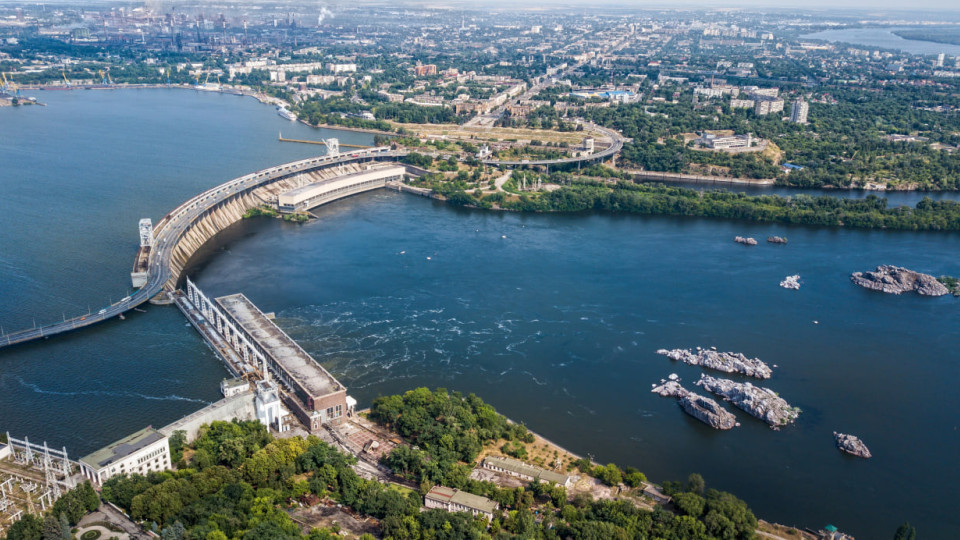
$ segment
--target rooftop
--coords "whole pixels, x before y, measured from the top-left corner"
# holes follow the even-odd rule
[[[568,475],[561,474],[528,464],[518,460],[506,457],[489,456],[484,459],[484,462],[499,468],[535,478],[541,481],[548,482],[552,482],[564,486],[569,479]]]
[[[435,500],[457,504],[486,513],[491,513],[497,509],[498,505],[496,502],[484,497],[464,492],[454,488],[439,486],[434,486],[425,497]]]
[[[351,185],[355,182],[387,176],[400,175],[405,174],[406,168],[399,166],[389,166],[387,167],[376,167],[362,171],[345,175],[328,178],[282,193],[283,200],[280,204],[298,204],[317,195]]]
[[[216,302],[261,346],[268,355],[281,365],[283,369],[293,376],[304,389],[315,398],[346,389],[293,340],[275,324],[271,321],[244,295],[240,293],[216,298]]]
[[[150,426],[134,433],[120,440],[114,442],[101,449],[81,458],[81,461],[89,465],[100,468],[120,460],[152,444],[165,438],[165,436]]]

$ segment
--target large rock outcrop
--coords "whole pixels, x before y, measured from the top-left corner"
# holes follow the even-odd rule
[[[766,388],[755,386],[749,383],[740,383],[725,379],[702,375],[700,380],[696,384],[730,402],[753,416],[766,422],[773,428],[779,428],[795,421],[800,412],[799,408],[793,407],[771,390]]]
[[[872,272],[856,272],[851,275],[851,279],[855,284],[869,289],[891,294],[899,294],[913,291],[926,296],[941,296],[950,293],[949,289],[933,276],[913,271],[905,268],[889,265],[882,265]]]
[[[685,389],[677,381],[669,381],[661,385],[654,387],[652,392],[664,397],[678,397],[680,406],[686,413],[716,429],[727,430],[737,426],[736,417],[713,400]]]
[[[707,424],[715,429],[725,430],[731,429],[737,425],[736,418],[733,414],[722,408],[716,401],[695,393],[689,392],[680,399],[679,403],[685,412]]]
[[[695,351],[687,349],[676,349],[672,350],[660,349],[656,353],[666,356],[672,360],[679,361],[691,365],[700,366],[728,373],[738,373],[761,379],[769,379],[772,374],[771,368],[758,358],[749,358],[741,353],[719,352],[713,349],[704,349],[697,347]]]

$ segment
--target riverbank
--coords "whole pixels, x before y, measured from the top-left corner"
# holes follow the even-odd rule
[[[771,186],[776,183],[776,179],[755,179],[731,177],[697,175],[680,173],[663,172],[632,169],[619,169],[632,176],[635,180],[639,180],[652,182],[677,183],[733,184],[738,185],[763,186]]]
[[[581,181],[549,191],[525,193],[507,199],[502,193],[476,195],[448,183],[432,183],[432,189],[453,204],[488,209],[543,213],[568,213],[598,210],[620,213],[698,217],[823,227],[923,231],[960,231],[960,202],[923,200],[912,208],[905,206],[888,208],[886,199],[875,197],[863,199],[841,199],[825,196],[813,197],[807,196],[785,197],[774,195],[755,196],[723,191],[699,191],[685,188],[617,181]]]

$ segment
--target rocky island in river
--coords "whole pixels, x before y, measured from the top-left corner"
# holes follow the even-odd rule
[[[949,289],[934,276],[913,271],[905,268],[889,265],[882,265],[872,272],[856,272],[851,275],[851,280],[859,286],[891,294],[898,294],[914,291],[921,295],[928,296],[942,296],[950,293]]]
[[[657,354],[665,355],[672,360],[683,362],[690,365],[701,366],[727,373],[738,373],[761,379],[769,379],[772,375],[772,370],[766,363],[757,358],[748,358],[743,353],[719,352],[714,348],[704,349],[697,347],[694,352],[689,349],[676,349],[672,350],[658,349]]]
[[[753,416],[766,422],[772,427],[776,428],[794,422],[799,415],[800,409],[790,405],[772,390],[747,383],[740,383],[726,379],[718,378],[702,375],[700,380],[696,384],[730,402]]]
[[[678,382],[672,380],[653,388],[652,392],[664,397],[678,397],[680,406],[686,413],[716,429],[727,430],[737,426],[736,417],[722,407],[714,400],[684,389]]]
[[[838,447],[841,451],[858,457],[867,458],[871,458],[872,454],[864,443],[856,436],[834,432],[834,436]]]

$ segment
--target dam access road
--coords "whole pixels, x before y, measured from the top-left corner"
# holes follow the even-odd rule
[[[90,326],[120,315],[139,306],[165,290],[170,292],[175,289],[187,257],[199,248],[198,240],[188,238],[188,233],[198,226],[206,230],[201,234],[207,238],[239,219],[246,210],[267,201],[253,193],[257,190],[286,181],[291,185],[297,185],[301,175],[375,161],[391,161],[403,156],[405,152],[392,151],[388,148],[380,147],[329,156],[322,156],[280,165],[238,177],[201,193],[183,203],[159,221],[154,229],[154,248],[149,257],[149,269],[146,284],[132,294],[98,311],[37,327],[3,335],[0,339],[0,348],[38,340]],[[226,213],[230,216],[217,215]]]

